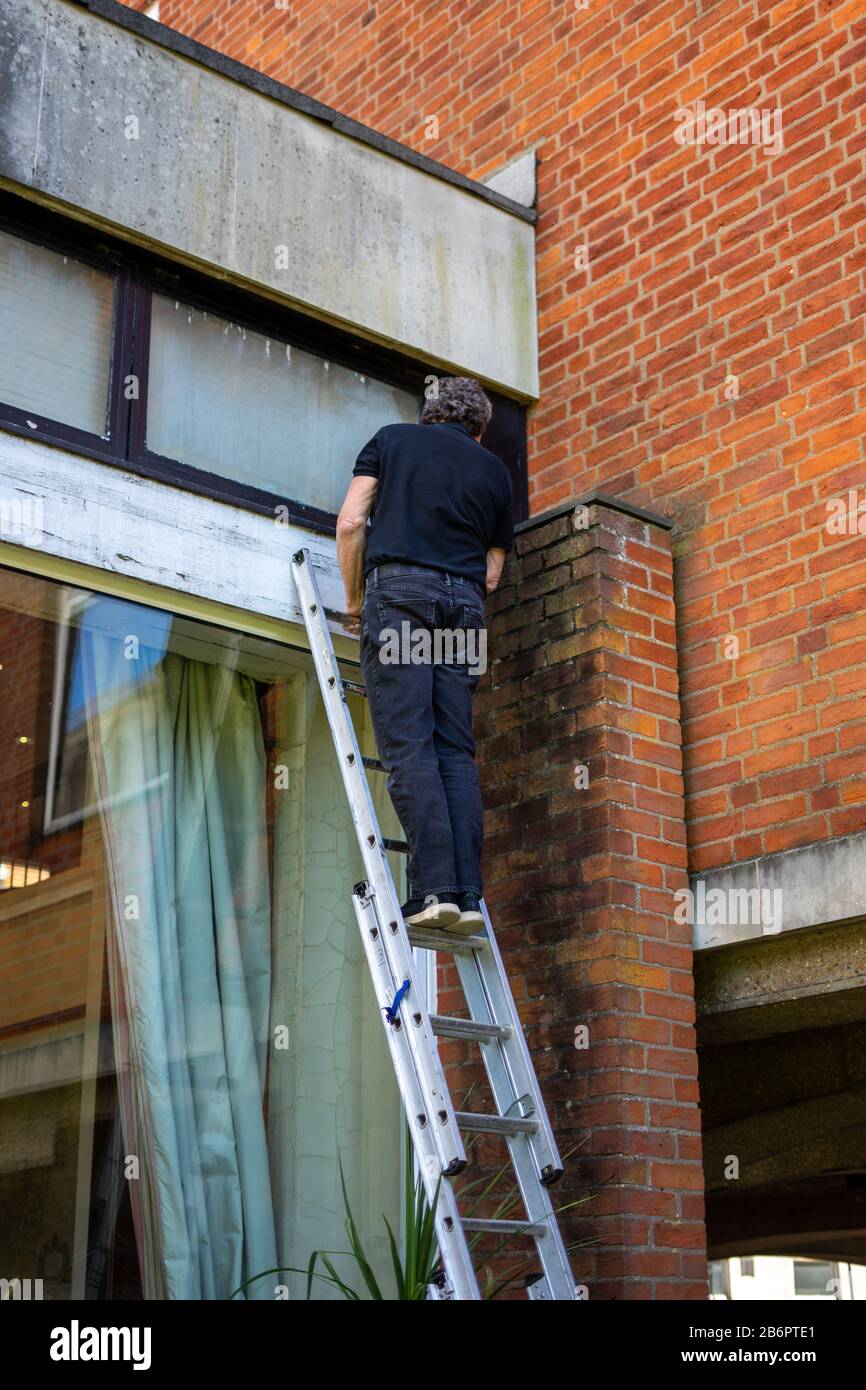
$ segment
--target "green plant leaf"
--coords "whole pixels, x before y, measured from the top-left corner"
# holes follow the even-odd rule
[[[347,1300],[356,1301],[361,1301],[359,1294],[355,1291],[341,1279],[329,1257],[326,1252],[317,1252],[325,1266],[328,1270],[335,1284]]]
[[[374,1300],[384,1301],[384,1297],[380,1289],[373,1270],[366,1257],[361,1239],[356,1227],[348,1198],[341,1157],[339,1163],[339,1170],[342,1193],[346,1215],[346,1228],[353,1256],[357,1264],[369,1292]]]
[[[397,1289],[397,1298],[401,1301],[408,1301],[417,1298],[415,1291],[415,1284],[404,1270],[398,1246],[389,1222],[383,1217],[387,1229],[392,1263]]]

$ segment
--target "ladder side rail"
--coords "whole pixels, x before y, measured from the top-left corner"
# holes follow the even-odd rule
[[[544,1225],[545,1233],[534,1238],[550,1297],[559,1301],[572,1301],[575,1297],[573,1276],[548,1190],[541,1179],[536,1146],[541,1130],[533,1134],[519,1133],[505,1137],[527,1220]],[[534,1099],[537,1092],[536,1109],[531,1118],[540,1124],[544,1113],[540,1093],[530,1088],[517,1089],[514,1076],[506,1064],[504,1053],[508,1041],[495,1040],[481,1045],[480,1051],[497,1110],[504,1116],[517,1099],[528,1092]],[[472,958],[456,957],[457,967],[470,1012],[475,1019],[492,1018],[494,1012],[484,984],[482,962]],[[487,927],[492,946],[493,939],[488,919]],[[518,1076],[518,1084],[523,1085],[523,1075]],[[537,1289],[535,1297],[544,1296]],[[518,1020],[514,1026],[520,1030]]]
[[[406,1032],[437,1148],[442,1173],[457,1173],[466,1165],[466,1154],[429,1018],[419,986],[412,950],[390,869],[382,845],[382,837],[363,766],[355,732],[342,689],[342,682],[308,550],[302,550],[293,557],[292,566],[313,658],[368,881],[378,906],[384,946],[395,979],[410,981],[411,1023]]]
[[[574,1277],[548,1189],[538,1181],[534,1168],[534,1161],[528,1136],[515,1136],[506,1140],[528,1220],[545,1226],[545,1233],[533,1237],[549,1293],[549,1297],[557,1301],[572,1301],[576,1298]]]
[[[486,1008],[491,1014],[491,1021],[510,1026],[510,1037],[501,1043],[501,1057],[515,1091],[511,1100],[530,1094],[539,1128],[531,1142],[537,1165],[538,1176],[544,1184],[553,1184],[562,1173],[562,1162],[513,996],[486,905],[482,899],[481,907],[489,950],[476,953],[471,962],[457,961],[458,968],[472,966],[481,984]],[[469,981],[469,969],[464,970]]]
[[[406,1021],[403,1017],[399,1028],[389,1025],[383,1011],[394,1000],[395,984],[383,942],[381,929],[372,899],[362,898],[356,890],[352,897],[357,922],[411,1136],[416,1162],[416,1170],[422,1181],[428,1202],[432,1206],[440,1178],[439,1157],[431,1127],[425,1122],[425,1105],[416,1076],[407,1037]],[[432,1291],[430,1297],[472,1301],[481,1299],[470,1252],[460,1220],[454,1191],[448,1179],[443,1177],[440,1182],[435,1221],[437,1239],[447,1281],[445,1288]],[[400,1012],[404,1015],[408,1005],[404,1000]]]
[[[552,1297],[549,1286],[544,1278],[527,1284],[526,1290],[528,1299],[532,1301],[550,1301]]]

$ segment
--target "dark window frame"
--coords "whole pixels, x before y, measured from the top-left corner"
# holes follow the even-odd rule
[[[131,348],[131,328],[129,297],[129,274],[122,264],[101,253],[100,244],[89,246],[63,235],[53,219],[42,226],[42,219],[21,218],[7,212],[7,205],[19,202],[14,196],[0,192],[0,230],[17,239],[69,257],[91,268],[114,277],[114,304],[106,399],[106,435],[100,435],[41,415],[35,411],[0,401],[0,425],[13,432],[51,444],[76,450],[109,462],[117,462],[127,436],[130,402],[126,401],[122,387],[123,379],[118,367],[121,362],[129,359]],[[27,422],[32,419],[37,423],[35,429]]]
[[[334,534],[337,514],[150,452],[145,439],[152,295],[158,293],[171,297],[388,384],[416,393],[421,404],[426,377],[446,374],[439,368],[327,324],[253,291],[225,283],[205,273],[58,214],[8,192],[0,192],[0,230],[115,276],[115,311],[109,371],[106,436],[96,435],[0,401],[0,428],[119,467],[191,492],[271,516],[280,508],[288,521],[325,534]],[[528,483],[525,406],[488,388],[495,412],[483,442],[504,461],[514,486],[514,519],[517,524],[528,516]],[[138,379],[138,399],[127,401],[123,388],[130,375]]]

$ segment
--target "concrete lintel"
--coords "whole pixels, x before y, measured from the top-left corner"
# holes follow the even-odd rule
[[[752,939],[724,949],[695,953],[695,991],[700,1045],[826,1028],[866,1019],[866,939],[861,918],[849,923],[784,933],[777,938]]]
[[[759,920],[719,923],[694,922],[693,927],[693,944],[695,951],[713,949],[820,925],[845,922],[866,914],[866,831],[838,840],[820,842],[695,875],[690,882],[696,899],[702,881],[704,895],[719,889],[732,901],[734,894],[754,893],[780,895],[765,900],[781,909],[778,918],[770,923],[770,932]]]
[[[7,528],[0,544],[0,562],[53,576],[57,560],[86,568],[94,588],[103,587],[105,579],[130,581],[129,597],[192,616],[213,615],[212,621],[229,621],[237,629],[306,642],[302,616],[291,573],[290,556],[301,546],[309,550],[339,656],[357,656],[357,640],[341,627],[343,595],[334,539],[247,509],[207,497],[60,449],[0,431],[0,490],[7,501],[39,499],[41,506],[39,527]]]
[[[323,103],[197,41],[115,0],[68,0],[74,4],[194,61],[308,116],[325,123],[347,135],[489,202],[519,218],[534,223],[537,215],[519,199],[510,196],[491,181],[475,180],[339,112]]]

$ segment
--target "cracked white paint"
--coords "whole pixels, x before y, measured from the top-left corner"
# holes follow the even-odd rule
[[[42,542],[30,545],[25,535],[0,535],[0,539],[37,551],[256,613],[297,623],[302,621],[290,569],[290,555],[301,545],[310,550],[325,607],[340,612],[344,598],[332,539],[293,525],[282,525],[266,516],[202,496],[0,430],[0,497],[6,500],[36,496],[43,499]]]

